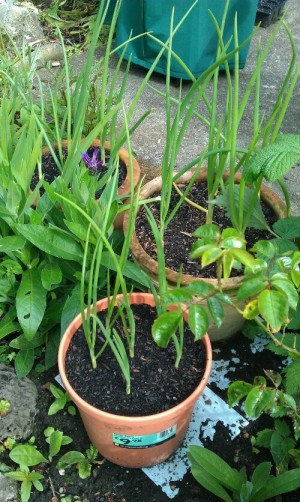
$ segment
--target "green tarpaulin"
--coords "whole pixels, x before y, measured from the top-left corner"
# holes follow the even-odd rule
[[[218,42],[218,37],[209,10],[211,10],[220,25],[227,0],[199,0],[173,38],[173,49],[181,58],[196,78],[215,61]],[[116,40],[117,45],[126,42],[132,32],[133,36],[146,32],[150,32],[161,41],[165,41],[169,38],[171,14],[174,7],[174,27],[177,24],[194,2],[194,0],[123,0],[118,21]],[[230,0],[230,4],[223,38],[226,43],[233,34],[235,14],[237,11],[239,44],[245,40],[253,30],[258,0]],[[129,43],[126,50],[125,58],[132,57],[133,62],[147,68],[151,66],[161,47],[157,42],[152,40],[149,36],[145,35]],[[172,77],[187,79],[188,75],[176,60],[172,57],[171,70]],[[157,65],[156,72],[166,73],[166,52]],[[245,66],[249,44],[240,51],[240,67]]]

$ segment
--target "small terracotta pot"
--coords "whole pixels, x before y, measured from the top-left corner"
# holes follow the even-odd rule
[[[211,341],[219,341],[229,338],[240,331],[244,323],[243,317],[231,305],[224,305],[225,316],[221,327],[219,328],[211,324],[208,331]],[[158,282],[158,277],[159,271],[158,266],[158,262],[154,259],[144,250],[139,241],[134,231],[131,241],[131,251],[134,259],[157,286]],[[261,188],[261,199],[271,207],[279,219],[286,216],[286,206],[277,194],[264,184]],[[161,191],[162,181],[161,175],[148,182],[140,191],[140,200],[151,198],[156,193]],[[234,303],[237,304],[236,297],[238,287],[243,277],[241,276],[222,280],[222,287],[223,291],[230,295]],[[197,277],[183,273],[180,277],[180,285],[187,285],[196,280],[202,280],[217,287],[217,279]],[[167,267],[165,268],[169,288],[176,287],[179,281],[179,276],[178,272]],[[193,172],[189,171],[176,181],[177,184],[187,184],[190,180]],[[207,181],[207,172],[206,168],[202,168],[195,182],[199,183]],[[127,232],[129,212],[125,212],[123,228],[125,234]],[[241,176],[239,173],[234,177],[237,184]],[[202,303],[206,307],[206,301],[202,302],[201,298],[197,298],[197,303]],[[225,173],[224,180],[228,178],[228,173]],[[239,307],[244,307],[240,303]],[[176,234],[173,238],[176,239]]]
[[[121,161],[123,161],[126,167],[126,176],[124,181],[118,189],[118,194],[122,199],[125,204],[127,200],[122,198],[130,193],[130,165],[129,152],[124,148],[120,148],[118,155]],[[132,157],[133,179],[133,185],[135,189],[140,179],[140,166],[136,158]],[[118,229],[123,229],[123,225],[124,213],[122,212],[117,215],[117,216],[114,222],[114,227]],[[91,147],[96,148],[101,148],[101,141],[97,139],[92,142]],[[50,152],[49,148],[45,145],[42,150],[42,154],[49,154]],[[62,148],[68,148],[69,142],[66,140],[62,140]],[[104,146],[107,151],[110,151],[110,142],[106,141]]]
[[[65,359],[68,348],[74,334],[82,323],[81,315],[78,315],[69,326],[63,336],[60,345],[58,355],[58,363],[60,375],[64,386],[71,398],[78,408],[89,438],[94,445],[105,458],[116,464],[126,467],[140,468],[153,465],[161,462],[168,458],[180,445],[184,437],[189,424],[194,405],[206,386],[210,374],[212,361],[212,350],[209,338],[206,334],[202,340],[206,350],[206,365],[204,374],[199,384],[189,397],[175,407],[163,412],[148,416],[135,417],[110,414],[92,406],[85,401],[74,391],[65,373]],[[153,295],[146,293],[132,293],[130,297],[130,304],[147,304],[151,306],[155,305]],[[115,435],[128,438],[133,442],[139,438],[145,446],[139,448],[114,445],[117,440]],[[97,302],[97,311],[106,310],[108,302],[107,298]],[[187,318],[186,310],[183,317]],[[118,295],[117,300],[123,295]]]

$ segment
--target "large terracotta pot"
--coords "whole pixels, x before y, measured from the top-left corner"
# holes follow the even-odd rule
[[[243,317],[230,305],[224,305],[225,317],[220,329],[211,323],[208,332],[210,338],[212,342],[223,340],[229,338],[241,330],[244,323]],[[158,284],[158,277],[159,271],[158,266],[158,262],[149,255],[142,247],[137,237],[136,233],[133,233],[130,246],[133,258],[148,275],[155,284]],[[278,218],[286,217],[286,206],[277,194],[272,190],[266,186],[262,186],[261,191],[261,199],[273,209]],[[236,299],[237,289],[242,279],[242,276],[222,280],[222,290],[231,296],[234,304],[242,308],[243,304],[238,304]],[[145,184],[140,193],[140,200],[151,198],[156,193],[161,192],[162,178],[159,176]],[[187,285],[193,281],[200,279],[217,287],[217,279],[197,277],[187,274],[182,273],[180,277],[180,285]],[[166,276],[170,288],[175,287],[179,281],[179,275],[177,271],[166,267]],[[175,182],[179,185],[183,185],[189,182],[193,173],[189,171]],[[206,182],[206,168],[200,170],[196,183]],[[125,233],[127,230],[129,213],[127,211],[124,216],[124,221],[123,228]],[[206,301],[203,302],[199,296],[196,301],[206,307]],[[241,174],[236,174],[236,182],[238,183]],[[225,173],[224,180],[229,176]],[[173,238],[176,239],[176,234]]]
[[[194,405],[206,386],[210,374],[212,361],[212,351],[209,338],[206,334],[202,340],[206,350],[206,365],[204,374],[199,384],[189,397],[175,407],[163,412],[148,416],[141,416],[137,417],[116,415],[105,412],[90,405],[79,396],[72,387],[65,373],[65,359],[68,348],[74,334],[82,323],[81,315],[78,315],[69,326],[63,336],[59,347],[58,360],[59,371],[64,387],[78,408],[89,438],[94,445],[105,458],[116,464],[126,467],[132,467],[136,468],[150,466],[161,462],[168,458],[180,445],[184,437],[189,424]],[[146,293],[133,293],[130,297],[131,304],[147,304],[151,306],[155,305],[153,295]],[[97,302],[97,312],[106,309],[108,302],[106,298]],[[131,446],[117,446],[121,441],[128,442],[129,437]],[[143,446],[138,448],[132,446],[137,438]],[[188,312],[184,312],[185,319]]]

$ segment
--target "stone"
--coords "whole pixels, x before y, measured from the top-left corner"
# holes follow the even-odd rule
[[[26,439],[32,434],[35,415],[37,410],[36,408],[38,393],[35,384],[28,378],[18,378],[15,373],[13,368],[0,363],[0,399],[6,399],[11,405],[7,414],[0,417],[0,441],[9,437],[18,440],[22,440]]]
[[[25,2],[21,5],[14,5],[12,1],[4,0],[0,0],[0,28],[3,33],[7,33],[14,41],[19,48],[30,45],[41,42],[45,39],[44,33],[38,17],[39,13],[37,8],[29,2]]]
[[[18,494],[18,490],[19,486],[17,481],[11,479],[6,477],[4,474],[0,473],[0,502],[19,502],[20,498]]]

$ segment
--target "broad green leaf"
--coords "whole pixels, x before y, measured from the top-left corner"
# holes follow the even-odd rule
[[[258,297],[258,309],[260,314],[266,321],[270,325],[273,330],[279,331],[282,325],[286,322],[288,314],[288,303],[286,295],[280,291],[264,290]]]
[[[48,462],[46,458],[33,446],[28,444],[26,445],[18,445],[13,448],[9,454],[10,459],[14,462],[20,465],[24,465],[28,467],[37,465],[40,463]]]
[[[190,292],[195,295],[202,296],[206,296],[211,294],[215,292],[216,288],[212,285],[201,280],[194,280],[196,281],[191,281],[186,288]]]
[[[48,415],[53,415],[64,409],[65,406],[67,401],[65,396],[63,396],[61,397],[56,399],[50,406],[48,410]]]
[[[152,335],[154,340],[160,348],[166,348],[172,336],[176,331],[179,325],[182,315],[180,311],[169,311],[160,315],[154,322],[152,326]]]
[[[42,484],[38,479],[34,479],[31,477],[32,482],[36,490],[40,491],[41,493],[44,489],[44,488]],[[39,474],[37,473],[31,473],[31,475],[35,474]],[[43,475],[42,478],[40,479],[43,479]]]
[[[256,502],[263,502],[266,500],[281,494],[286,493],[292,492],[296,490],[300,487],[300,468],[296,468],[283,473],[276,477],[269,479],[268,483],[256,496]]]
[[[291,430],[288,424],[285,420],[281,419],[275,419],[274,422],[275,428],[277,432],[279,432],[282,437],[289,437],[291,433]]]
[[[220,327],[223,321],[224,317],[224,310],[221,302],[215,297],[211,297],[207,299],[207,304],[209,311],[214,323],[217,327]]]
[[[19,470],[15,470],[17,471],[5,472],[5,476],[15,480],[18,481],[23,481],[27,479],[27,475],[26,473]]]
[[[273,429],[265,429],[263,430],[258,432],[255,441],[255,446],[262,447],[270,449],[271,439],[272,435],[274,431]]]
[[[61,318],[61,334],[63,334],[72,320],[80,313],[80,285],[76,285],[73,289],[71,293],[67,298],[64,305]]]
[[[272,405],[274,401],[275,394],[273,390],[268,388],[260,387],[254,387],[248,394],[245,403],[245,410],[247,414],[250,418],[256,418],[265,410],[269,409]]]
[[[59,463],[60,464],[64,464],[71,465],[76,464],[84,460],[86,458],[85,457],[81,452],[77,451],[69,451],[61,457],[60,456]]]
[[[227,237],[227,238],[222,240],[221,244],[223,249],[240,249],[244,248],[245,244],[244,245],[244,240],[238,237],[233,236],[231,237]]]
[[[286,376],[285,387],[286,385],[286,391],[290,394],[295,395],[300,392],[300,361],[299,359],[292,362],[292,363],[287,366],[285,374]],[[299,334],[298,337],[299,339]]]
[[[55,384],[50,383],[50,390],[54,397],[57,398],[57,399],[65,396],[65,392],[61,389],[54,385]]]
[[[263,462],[257,466],[254,470],[251,481],[252,481],[253,486],[252,497],[262,488],[265,486],[266,482],[270,475],[272,465],[271,462]]]
[[[252,278],[254,279],[249,279],[243,282],[243,284],[239,287],[237,295],[237,299],[241,301],[245,300],[251,297],[255,296],[263,290],[266,286],[268,284],[266,280],[262,280],[257,278]]]
[[[295,310],[297,306],[299,300],[299,296],[298,292],[294,286],[293,286],[289,280],[278,280],[273,277],[272,282],[272,286],[276,289],[284,293],[288,298],[290,308],[294,309]]]
[[[290,216],[292,217],[283,218],[276,221],[273,226],[273,230],[282,238],[289,239],[293,239],[299,237],[300,237],[300,218],[297,216]]]
[[[91,476],[91,472],[92,466],[87,459],[85,459],[78,463],[78,469],[79,477],[82,479],[86,479]]]
[[[45,265],[41,272],[41,280],[44,288],[49,291],[52,287],[54,285],[60,284],[62,280],[62,271],[58,264],[59,263],[53,262]]]
[[[46,334],[37,333],[35,337],[31,340],[29,340],[24,336],[26,335],[21,335],[16,338],[13,339],[9,344],[9,346],[15,349],[21,350],[28,349],[33,349],[39,347],[45,343]]]
[[[23,248],[27,240],[23,237],[18,235],[13,235],[15,236],[1,237],[0,240],[0,253],[7,253],[18,250]]]
[[[16,321],[16,311],[15,306],[11,307],[7,314],[2,317],[0,321],[0,340],[4,338],[8,335],[20,329],[19,325]]]
[[[233,490],[239,490],[242,485],[242,479],[239,473],[234,469],[229,466],[223,459],[213,452],[205,448],[198,446],[190,446],[188,456],[192,464],[192,468],[200,469],[206,473],[211,473],[215,479],[221,482],[224,486]]]
[[[35,358],[34,355],[34,349],[25,349],[19,351],[15,359],[15,367],[16,375],[20,378],[27,376],[30,372],[33,367]]]
[[[228,402],[229,406],[233,406],[237,403],[248,394],[253,387],[252,385],[246,382],[242,381],[236,381],[231,384],[230,385],[227,392]]]
[[[218,497],[218,499],[222,500],[226,502],[233,502],[233,500],[230,496],[222,486],[220,482],[218,482],[212,474],[214,471],[212,473],[208,472],[197,466],[193,467],[193,465],[191,471],[197,482],[207,490],[212,493]]]
[[[243,265],[252,268],[255,262],[255,260],[253,256],[245,250],[241,249],[232,249],[230,252],[231,256],[233,256],[235,260],[242,264]]]
[[[169,305],[183,303],[188,303],[192,300],[192,296],[190,292],[185,288],[181,288],[179,289],[173,288],[175,289],[169,289],[167,292],[163,297],[163,304],[165,305]]]
[[[281,385],[282,381],[282,377],[280,373],[276,371],[272,370],[264,370],[264,372],[269,379],[270,380],[271,380],[274,386],[278,388]]]
[[[270,259],[271,259],[275,256],[276,252],[276,247],[271,241],[265,240],[261,240],[254,244],[254,245],[251,250],[252,251],[258,254],[260,254]]]
[[[209,250],[205,251],[202,255],[201,261],[201,265],[203,268],[211,264],[216,262],[222,256],[223,252],[223,251],[218,248],[215,247],[211,247]]]
[[[26,270],[23,274],[20,286],[17,293],[16,300],[16,304],[18,320],[23,330],[25,335],[28,339],[32,339],[35,335],[43,318],[46,306],[46,291],[41,283],[40,271],[36,268]]]
[[[190,255],[189,253],[190,258],[194,260],[197,259],[202,256],[203,253],[208,250],[212,247],[212,244],[202,244],[206,241],[202,240],[196,240],[198,241],[194,242],[191,248]]]
[[[58,430],[57,430],[53,432],[49,438],[49,443],[50,445],[49,450],[49,454],[51,460],[55,455],[57,455],[59,453],[62,443],[63,432]]]
[[[207,333],[209,325],[209,321],[208,316],[205,310],[200,304],[194,304],[189,307],[188,316],[188,323],[190,328],[195,336],[195,341],[199,340]]]
[[[27,224],[17,224],[15,227],[17,231],[39,249],[55,257],[69,260],[73,260],[80,263],[82,262],[83,253],[83,249],[70,234],[64,232],[58,228]]]
[[[220,230],[218,226],[213,224],[207,224],[201,226],[197,228],[193,234],[194,237],[205,238],[216,240],[220,238],[221,234]]]
[[[30,498],[31,492],[32,483],[28,480],[24,480],[21,484],[21,488],[20,492],[21,496],[21,501],[24,502],[28,502]]]

